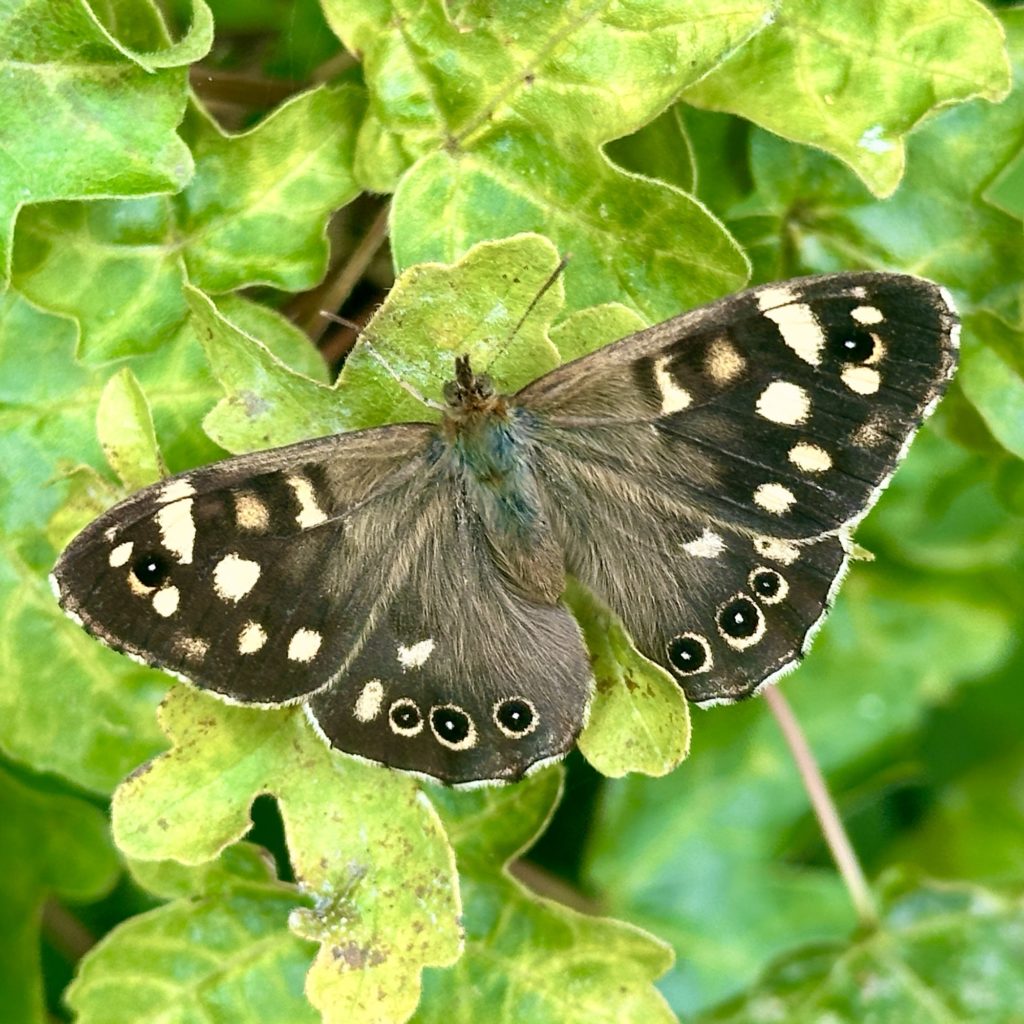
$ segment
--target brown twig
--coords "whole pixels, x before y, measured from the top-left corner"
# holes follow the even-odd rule
[[[77,963],[96,943],[96,938],[74,914],[54,899],[49,899],[44,904],[42,914],[42,931],[48,941],[58,952],[72,963]]]
[[[849,894],[861,924],[867,928],[877,925],[879,918],[877,907],[862,868],[854,850],[815,756],[789,704],[778,687],[769,685],[764,692],[764,698],[777,722],[795,762],[826,842]]]
[[[321,314],[321,310],[333,311],[340,308],[365,273],[376,254],[387,238],[389,210],[389,204],[385,203],[348,259],[317,288],[300,296],[292,311],[292,316],[297,325],[314,341],[320,338],[331,322]]]
[[[589,915],[599,915],[603,912],[595,902],[560,878],[530,861],[517,859],[508,866],[509,874],[532,892],[570,908]]]

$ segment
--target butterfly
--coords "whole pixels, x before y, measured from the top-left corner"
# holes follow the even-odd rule
[[[349,754],[449,783],[509,780],[567,753],[585,722],[594,680],[579,628],[561,598],[570,574],[621,617],[640,651],[673,674],[689,700],[704,705],[743,699],[797,664],[828,608],[847,561],[851,528],[872,505],[956,366],[959,323],[948,292],[926,280],[899,274],[861,272],[805,277],[749,289],[645,329],[551,371],[510,396],[460,356],[445,387],[441,423],[406,423],[341,434],[242,455],[165,479],[132,495],[89,524],[62,553],[52,574],[60,603],[69,615],[106,644],[234,702],[267,707],[300,703],[329,744]]]

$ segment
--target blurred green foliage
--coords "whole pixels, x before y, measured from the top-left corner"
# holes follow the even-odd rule
[[[1024,764],[1024,10],[990,12],[975,0],[541,2],[378,0],[176,0],[161,11],[151,0],[36,0],[0,9],[0,482],[0,852],[0,1004],[12,1021],[307,1021],[671,1021],[1023,1021]],[[860,266],[914,271],[947,285],[964,311],[963,366],[948,396],[856,538],[877,557],[856,564],[810,657],[784,685],[820,759],[885,909],[881,931],[860,934],[775,725],[760,702],[696,713],[688,761],[686,717],[675,687],[634,652],[616,624],[578,594],[601,692],[579,757],[508,789],[452,794],[327,753],[294,713],[232,709],[177,686],[156,721],[168,680],[102,649],[59,615],[45,579],[59,548],[89,517],[160,472],[310,435],[427,414],[357,345],[335,384],[308,337],[327,282],[364,267],[381,208],[371,194],[389,193],[392,258],[403,275],[372,328],[403,377],[429,394],[457,350],[504,339],[563,252],[574,259],[494,369],[510,387],[618,335],[754,281]],[[371,297],[382,280],[379,264],[363,276]],[[116,789],[113,839],[103,816]],[[504,320],[484,322],[499,298]]]

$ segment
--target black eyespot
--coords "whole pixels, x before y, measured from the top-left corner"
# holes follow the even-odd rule
[[[158,554],[146,553],[139,556],[132,562],[131,571],[140,584],[147,587],[154,588],[160,585],[169,575],[169,566],[165,558]]]
[[[763,569],[755,572],[752,577],[751,582],[752,587],[759,596],[769,599],[776,597],[781,591],[783,582],[781,577],[777,572],[767,569]]]
[[[667,648],[669,662],[679,674],[690,674],[700,671],[707,663],[709,659],[709,650],[706,643],[691,633],[673,637]]]
[[[523,699],[517,698],[511,698],[500,703],[495,710],[495,720],[502,731],[517,736],[522,736],[531,731],[536,720],[535,710],[530,703]]]
[[[835,355],[844,362],[862,363],[871,357],[875,350],[875,340],[869,332],[859,329],[851,329],[840,333],[834,338],[831,346]]]
[[[719,611],[717,621],[720,628],[727,636],[739,640],[746,639],[756,634],[760,620],[760,613],[752,601],[748,597],[740,596],[730,601]]]
[[[468,738],[472,728],[472,724],[467,714],[459,709],[449,706],[434,708],[431,712],[431,725],[435,734],[441,741],[451,745],[460,744]]]
[[[389,714],[390,719],[394,726],[403,731],[408,732],[416,729],[421,725],[422,717],[418,707],[411,701],[405,700],[394,703],[391,708]]]

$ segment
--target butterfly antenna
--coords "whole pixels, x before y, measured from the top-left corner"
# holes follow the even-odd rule
[[[493,366],[495,362],[503,356],[522,327],[544,296],[564,271],[571,258],[571,254],[567,254],[560,259],[558,264],[538,291],[506,339],[500,350],[492,357],[488,364],[487,369]]]
[[[399,374],[388,362],[370,339],[370,334],[363,328],[351,321],[321,309],[321,314],[327,318],[356,330],[360,342],[394,380],[404,390],[417,400],[428,407],[437,411],[444,411],[446,407],[440,403],[430,399],[423,395],[412,385],[402,378]]]
[[[365,327],[349,319],[322,309],[319,312],[321,316],[328,320],[353,330],[357,336],[361,335]]]

